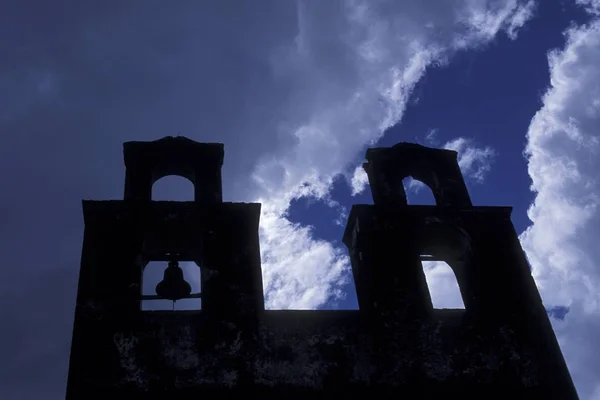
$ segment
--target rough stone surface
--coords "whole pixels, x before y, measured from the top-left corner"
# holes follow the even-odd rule
[[[453,152],[406,144],[367,151],[367,165],[375,205],[354,205],[343,237],[351,257],[360,311],[265,311],[258,239],[260,204],[223,203],[220,192],[221,145],[203,145],[181,138],[167,138],[157,142],[125,144],[128,173],[124,201],[84,201],[85,232],[67,394],[67,400],[118,398],[151,399],[162,395],[171,399],[260,396],[274,399],[319,398],[368,396],[374,398],[444,398],[458,394],[465,399],[574,399],[578,398],[510,219],[510,207],[472,207]],[[180,261],[194,261],[201,269],[202,311],[140,311],[141,272],[148,261],[169,259],[166,253],[178,253]],[[447,261],[457,276],[466,310],[433,310],[421,263],[423,257]],[[150,199],[147,183],[162,173],[185,173],[201,188],[202,176],[212,182],[198,190],[193,202],[157,202]],[[432,186],[439,206],[408,206],[397,182],[409,174]],[[178,153],[176,169],[160,164],[172,162]]]

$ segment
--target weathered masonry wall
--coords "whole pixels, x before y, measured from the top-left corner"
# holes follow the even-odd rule
[[[410,325],[401,330],[392,331],[365,325],[358,311],[267,311],[254,334],[249,334],[233,321],[211,321],[196,311],[176,313],[162,312],[144,312],[135,327],[124,328],[114,327],[103,339],[107,368],[88,370],[95,384],[80,398],[91,398],[100,393],[135,393],[135,398],[145,398],[161,392],[202,396],[211,393],[236,393],[236,389],[256,390],[271,398],[294,398],[295,392],[317,396],[335,393],[351,394],[368,390],[376,396],[399,396],[417,384],[422,394],[459,390],[461,386],[471,385],[470,390],[477,388],[489,398],[496,394],[537,393],[540,384],[538,366],[532,359],[532,348],[515,343],[516,333],[509,326],[501,326],[492,334],[465,319],[460,313],[440,312],[431,319],[410,321]]]

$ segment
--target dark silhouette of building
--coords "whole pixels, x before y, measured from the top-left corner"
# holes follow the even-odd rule
[[[258,231],[261,204],[222,202],[221,184],[224,145],[198,143],[182,137],[169,137],[153,142],[129,142],[124,144],[126,177],[124,201],[83,201],[85,230],[66,399],[198,399],[225,396],[279,399],[349,397],[410,399],[460,397],[464,399],[577,399],[576,392],[510,218],[511,207],[473,207],[457,162],[457,152],[405,143],[367,150],[365,166],[375,205],[353,205],[343,240],[349,251],[360,310],[336,311],[264,310]],[[201,270],[201,311],[141,311],[141,274],[148,261],[170,262],[156,296],[176,300],[193,294],[182,278],[177,261],[194,261]],[[465,306],[464,310],[433,309],[421,260],[444,260],[454,269]],[[174,174],[184,176],[195,184],[195,200],[188,202],[151,201],[151,187],[158,178]],[[401,180],[409,175],[431,187],[437,206],[408,206]]]

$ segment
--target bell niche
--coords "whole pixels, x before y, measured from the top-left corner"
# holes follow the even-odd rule
[[[180,263],[175,256],[167,264],[163,261],[159,262],[151,262],[147,263],[143,270],[142,274],[141,307],[142,311],[170,310],[174,311],[189,310],[201,310],[201,279],[200,268],[195,262],[184,262]]]

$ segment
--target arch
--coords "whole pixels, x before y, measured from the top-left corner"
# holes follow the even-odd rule
[[[474,297],[473,288],[470,282],[469,272],[472,261],[471,237],[462,228],[454,223],[441,220],[436,217],[429,217],[424,220],[424,224],[419,233],[419,252],[434,308],[459,308],[463,309],[472,307],[474,303]],[[439,303],[443,306],[436,307]],[[452,306],[448,306],[448,300]]]
[[[162,179],[169,176],[175,176],[184,178],[188,180],[195,186],[196,182],[196,177],[194,172],[191,168],[184,165],[174,164],[161,165],[156,166],[152,171],[152,184],[153,184]]]
[[[419,250],[421,254],[428,254],[433,256],[437,259],[447,261],[465,261],[471,259],[471,238],[462,228],[452,223],[442,221],[435,217],[428,217],[418,233],[419,241]]]
[[[430,186],[423,182],[410,176],[403,178],[402,182],[406,196],[407,204],[412,205],[435,205],[437,204],[434,193]]]
[[[201,299],[196,298],[178,300],[173,306],[173,301],[160,299],[141,300],[141,311],[173,310],[177,311],[190,310],[201,310]],[[151,296],[156,295],[155,289],[157,284],[162,280],[164,271],[167,266],[167,262],[163,261],[151,261],[146,264],[142,271],[142,275],[141,296]],[[193,294],[201,292],[201,268],[194,262],[179,262],[179,266],[183,269],[184,279],[191,285]]]
[[[443,261],[422,261],[422,264],[427,284],[434,309],[465,309],[465,305],[458,281],[453,269],[449,264]]]
[[[149,142],[124,142],[124,157],[126,168],[126,177],[124,199],[151,200],[153,183],[164,177],[174,175],[188,179],[195,188],[194,201],[206,204],[222,203],[221,169],[223,162],[223,144],[217,143],[198,143],[183,137],[166,137],[160,140]]]
[[[436,205],[440,205],[442,200],[440,197],[441,193],[440,186],[440,182],[434,170],[430,166],[419,164],[410,164],[405,167],[405,172],[402,177],[403,181],[408,178],[421,183],[429,189],[433,195]]]
[[[169,174],[154,180],[152,187],[151,199],[154,200],[185,201],[194,201],[195,197],[195,183],[187,177],[179,175]]]
[[[399,143],[389,148],[376,148],[368,149],[366,155],[368,163],[362,164],[368,175],[375,204],[384,203],[402,205],[407,205],[406,194],[399,182],[409,176],[427,185],[433,193],[437,206],[470,207],[472,206],[457,159],[457,152],[449,150],[428,148],[417,144],[409,143]]]

